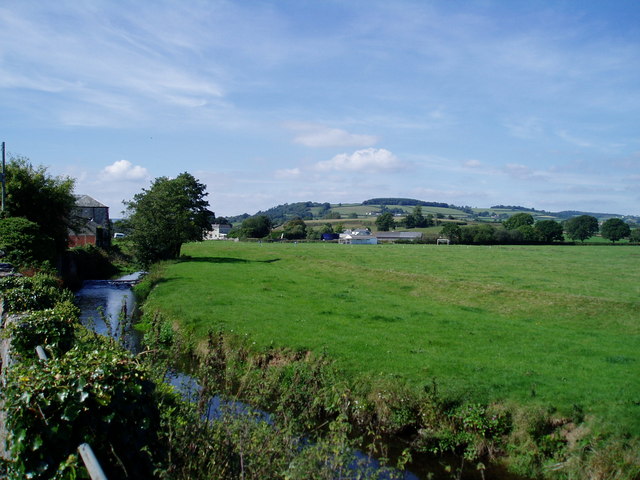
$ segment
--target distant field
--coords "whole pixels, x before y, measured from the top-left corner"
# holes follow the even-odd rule
[[[361,204],[352,205],[342,204],[341,206],[333,205],[331,211],[339,213],[345,217],[349,217],[349,214],[355,213],[361,217],[367,216],[368,212],[380,212],[380,205],[359,205]],[[421,207],[423,215],[431,214],[435,216],[439,214],[456,217],[468,217],[467,213],[457,209],[426,206]],[[387,208],[392,209],[402,209],[407,214],[412,212],[415,207],[406,205],[386,205]],[[371,218],[375,221],[375,215]]]
[[[501,400],[554,407],[568,414],[578,407],[599,419],[603,428],[640,435],[640,247],[581,246],[489,247],[414,245],[361,246],[329,244],[256,244],[225,242],[206,242],[184,246],[183,253],[194,258],[168,267],[165,282],[159,284],[149,299],[149,306],[160,308],[199,334],[221,328],[249,338],[259,346],[273,345],[324,352],[334,359],[347,376],[367,378],[395,377],[419,388],[435,378],[444,394],[479,401]]]

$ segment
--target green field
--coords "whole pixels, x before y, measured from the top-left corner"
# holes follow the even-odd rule
[[[273,345],[327,353],[350,378],[374,379],[380,377],[398,378],[419,389],[435,378],[444,395],[482,402],[501,401],[557,408],[560,414],[570,414],[581,407],[597,428],[640,435],[640,248],[597,246],[542,246],[490,247],[415,245],[264,244],[224,242],[206,242],[183,246],[183,253],[193,258],[167,267],[165,278],[150,295],[147,308],[159,308],[203,337],[209,329],[222,329],[247,337],[259,347]]]

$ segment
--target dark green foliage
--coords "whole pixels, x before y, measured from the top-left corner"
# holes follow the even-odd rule
[[[540,241],[548,243],[555,241],[564,241],[563,229],[561,224],[553,220],[542,220],[535,223],[534,228]]]
[[[604,222],[601,228],[601,233],[603,237],[615,242],[623,238],[628,237],[631,233],[630,226],[621,219],[617,218],[610,218]]]
[[[23,217],[37,224],[40,228],[41,233],[53,239],[56,252],[60,253],[67,249],[68,228],[72,226],[71,212],[75,204],[75,197],[73,196],[74,180],[68,177],[51,177],[44,166],[34,167],[25,157],[16,157],[11,159],[6,168],[6,184],[7,194],[5,215],[9,217]]]
[[[148,453],[158,427],[158,413],[152,396],[154,388],[147,375],[128,354],[104,344],[86,348],[73,348],[60,358],[44,363],[23,363],[13,366],[9,373],[5,399],[7,425],[12,433],[10,440],[13,462],[9,463],[9,479],[35,478],[40,479],[56,478],[74,479],[78,463],[75,449],[84,441],[91,445],[108,478],[147,478],[151,476],[152,464]]]
[[[311,220],[314,216],[311,211],[311,208],[317,207],[321,207],[319,215],[321,218],[327,213],[327,203],[322,204],[314,202],[295,202],[297,203],[279,205],[271,208],[265,211],[259,211],[253,216],[264,216],[268,217],[273,225],[278,225],[283,224],[288,221],[295,218],[300,218],[304,220]]]
[[[599,229],[598,221],[595,217],[588,215],[581,215],[569,219],[564,222],[564,228],[566,231],[568,236],[573,240],[579,240],[582,242],[597,233]]]
[[[55,246],[52,238],[42,233],[41,229],[36,223],[21,217],[0,218],[0,250],[5,252],[4,261],[8,261],[17,267],[31,267],[38,266],[47,261],[52,262],[55,258]]]
[[[395,221],[392,213],[386,212],[377,217],[375,222],[377,227],[379,231],[388,231],[392,230],[395,226]]]
[[[419,206],[417,205],[425,206],[443,208],[448,208],[451,206],[447,203],[433,202],[427,202],[419,200],[406,198],[374,198],[362,202],[362,205],[391,205],[414,206]]]
[[[264,215],[259,215],[247,218],[242,223],[241,227],[232,231],[236,237],[243,238],[263,238],[267,236],[271,230],[272,226],[272,223],[269,217]]]
[[[57,356],[69,350],[74,342],[76,329],[79,325],[78,319],[79,311],[77,307],[69,301],[59,303],[52,309],[39,310],[29,314],[10,326],[9,331],[13,353],[17,354],[25,358],[32,358],[35,354],[35,348],[40,345],[46,348],[52,354]]]
[[[124,255],[117,255],[118,247],[113,247],[109,250],[113,255],[113,259],[108,251],[90,244],[82,247],[77,247],[70,250],[65,254],[65,259],[68,264],[73,265],[73,275],[68,274],[64,274],[65,284],[70,287],[80,287],[83,279],[107,279],[113,277],[118,273],[118,269],[114,264],[112,260],[118,256],[121,260]]]
[[[440,232],[440,236],[447,238],[452,242],[456,242],[460,241],[462,231],[460,226],[455,223],[448,222],[444,224]]]
[[[6,311],[11,313],[52,308],[59,302],[72,301],[74,295],[69,291],[61,288],[59,279],[51,275],[43,274],[37,274],[32,277],[7,277],[0,279],[0,291],[4,299]]]
[[[496,234],[496,228],[487,224],[483,224],[479,225],[474,225],[462,228],[460,238],[460,243],[467,244],[482,244],[484,245],[497,243]]]
[[[631,231],[629,237],[629,241],[632,242],[636,243],[640,243],[640,228],[636,228],[632,230]]]
[[[526,243],[536,242],[539,238],[535,229],[529,224],[523,224],[515,229],[520,233],[522,241]]]
[[[432,225],[431,219],[424,217],[422,213],[422,209],[420,205],[416,205],[414,208],[412,213],[406,216],[405,220],[405,224],[407,228],[421,228],[428,227]]]
[[[307,227],[304,221],[298,217],[287,222],[283,227],[283,235],[285,239],[293,240],[296,239],[302,239],[306,238],[307,231]]]
[[[520,212],[515,214],[503,222],[504,228],[508,230],[518,229],[520,227],[525,225],[529,226],[533,225],[534,221],[532,214]]]
[[[204,234],[211,226],[209,219],[212,214],[207,208],[205,185],[201,184],[190,174],[185,172],[172,179],[162,177],[155,179],[150,188],[134,196],[133,200],[127,203],[130,224],[133,231],[130,238],[135,250],[136,257],[145,267],[156,261],[179,258],[182,243],[202,240]]]

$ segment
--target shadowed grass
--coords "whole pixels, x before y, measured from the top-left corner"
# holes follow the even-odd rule
[[[555,408],[568,416],[577,406],[596,419],[602,429],[640,434],[640,329],[640,249],[634,247],[570,246],[481,247],[414,245],[356,246],[329,244],[254,244],[223,242],[207,242],[183,247],[191,258],[166,268],[165,281],[150,295],[148,308],[160,308],[202,338],[210,328],[221,328],[249,338],[262,348],[271,345],[328,353],[349,376],[369,380],[382,377],[399,378],[418,388],[436,378],[444,395],[478,401],[504,400]]]

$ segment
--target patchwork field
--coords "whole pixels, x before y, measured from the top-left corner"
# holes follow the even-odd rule
[[[420,389],[435,378],[442,394],[485,402],[497,400],[539,405],[570,414],[581,410],[603,429],[640,435],[640,248],[601,246],[541,246],[485,247],[417,245],[268,244],[223,242],[206,242],[184,246],[183,253],[192,259],[168,266],[163,280],[148,299],[150,308],[159,308],[201,337],[211,329],[222,329],[246,336],[259,347],[274,345],[326,353],[351,378],[394,377]]]

